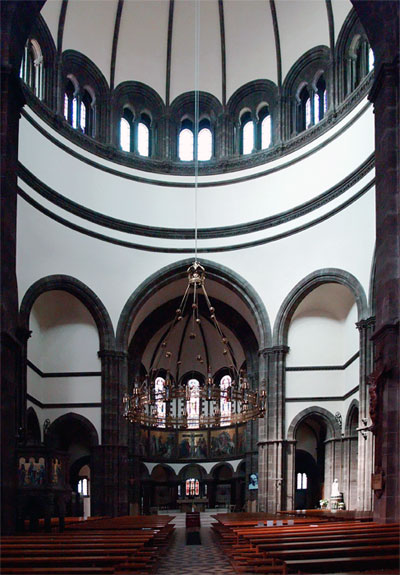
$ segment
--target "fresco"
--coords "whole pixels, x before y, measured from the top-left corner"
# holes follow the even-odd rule
[[[178,445],[178,458],[188,458],[199,459],[206,458],[208,454],[207,431],[191,431],[187,431],[179,432]]]
[[[229,428],[222,431],[211,431],[210,450],[210,456],[229,456],[235,454],[235,428]]]
[[[171,458],[175,455],[175,434],[166,432],[156,431],[150,431],[150,441],[149,452],[152,457]]]
[[[57,458],[53,458],[52,461],[52,468],[51,481],[53,485],[57,485],[61,483],[62,477],[62,465],[61,461]]]
[[[140,429],[138,436],[138,443],[137,447],[138,451],[138,455],[145,457],[148,452],[148,431],[145,429]]]
[[[242,427],[238,427],[237,434],[237,453],[244,453],[245,451],[246,443],[245,445],[246,437],[245,433],[246,429],[246,426],[240,426]]]
[[[32,486],[39,486],[44,485],[45,481],[45,459],[42,457],[40,457],[37,462],[34,457],[30,457],[29,459],[22,457],[19,458],[18,474],[18,478],[19,486],[23,487]]]

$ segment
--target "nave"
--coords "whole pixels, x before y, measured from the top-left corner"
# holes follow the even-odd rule
[[[234,572],[249,575],[256,573],[288,575],[294,573],[305,575],[327,573],[333,575],[373,574],[394,575],[399,574],[399,524],[380,524],[372,521],[372,515],[365,512],[304,510],[291,513],[285,512],[276,515],[261,513],[179,513],[175,515],[131,516],[112,518],[67,518],[64,532],[52,521],[52,531],[21,534],[2,538],[1,559],[0,567],[2,575],[72,575],[149,575],[155,573],[162,575],[227,575]]]

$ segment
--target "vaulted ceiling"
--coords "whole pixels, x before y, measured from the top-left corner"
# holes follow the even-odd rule
[[[341,28],[352,7],[350,0],[199,0],[198,4],[193,0],[52,0],[45,3],[42,14],[60,51],[75,50],[84,54],[96,64],[112,88],[125,81],[134,80],[152,87],[168,105],[181,94],[195,89],[196,27],[199,33],[199,52],[198,67],[199,89],[212,94],[224,104],[238,88],[253,80],[267,79],[279,86],[298,58],[312,48],[323,45],[333,50]]]

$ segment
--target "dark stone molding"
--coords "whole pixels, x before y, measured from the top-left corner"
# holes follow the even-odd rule
[[[315,397],[317,396],[308,397],[285,398],[285,402],[292,403],[300,403],[304,402],[309,403],[321,402],[340,401],[344,401],[359,391],[359,386],[357,386],[348,391],[347,393],[342,396],[323,396]]]
[[[399,83],[400,55],[398,54],[395,60],[391,63],[385,62],[379,65],[378,69],[375,73],[375,77],[373,85],[369,93],[368,98],[371,102],[375,103],[377,99],[382,86],[386,86],[389,81],[390,86],[391,85],[398,87]]]
[[[222,105],[225,106],[226,104],[226,51],[225,30],[224,9],[223,0],[218,0],[219,17],[220,25],[221,50],[221,60],[222,82]]]
[[[110,317],[104,305],[95,293],[82,282],[70,276],[64,275],[51,275],[40,279],[33,284],[26,292],[21,303],[20,310],[20,326],[26,329],[29,327],[29,320],[32,307],[38,297],[42,294],[48,291],[57,290],[65,291],[76,297],[90,312],[96,324],[99,333],[100,349],[114,349],[115,345],[114,332]]]
[[[344,370],[352,364],[360,355],[358,350],[353,356],[342,365],[330,366],[312,366],[290,367],[286,367],[286,371],[289,372],[312,371],[333,371]]]
[[[61,224],[73,230],[88,236],[116,245],[132,249],[157,253],[189,254],[193,253],[193,247],[187,248],[181,248],[157,247],[125,241],[103,235],[75,224],[55,214],[37,202],[20,188],[18,188],[18,195],[33,207],[48,217]],[[205,248],[198,248],[198,253],[221,253],[240,250],[258,246],[280,240],[308,229],[332,217],[362,197],[367,191],[373,187],[375,180],[372,180],[352,197],[339,206],[327,213],[309,222],[291,230],[277,234],[273,236],[239,244],[224,246],[220,246]]]
[[[54,82],[56,77],[55,72],[56,53],[57,51],[52,35],[44,19],[40,13],[36,19],[30,35],[30,39],[36,39],[40,46],[43,58],[44,74],[44,96],[43,103],[47,104],[50,108],[55,108],[57,103],[55,92]],[[35,98],[34,94],[31,95]]]
[[[50,188],[39,179],[19,162],[18,171],[18,176],[30,187],[47,200],[67,211],[81,218],[101,226],[127,233],[143,236],[170,239],[194,239],[194,228],[172,229],[137,224],[108,216],[85,207],[69,199]],[[363,164],[338,184],[309,201],[285,212],[256,221],[238,225],[208,228],[200,228],[198,232],[198,239],[211,239],[236,236],[255,232],[271,228],[293,220],[322,207],[348,190],[369,173],[374,168],[374,157],[372,154]]]
[[[50,378],[73,377],[96,377],[101,376],[101,371],[68,372],[42,372],[34,363],[27,359],[27,366],[29,367],[42,378]]]
[[[346,416],[344,428],[344,432],[346,436],[351,436],[351,422],[355,409],[359,414],[359,402],[358,400],[354,398],[351,402],[348,408]],[[358,424],[358,417],[357,419],[357,426]]]
[[[116,60],[118,47],[119,34],[121,18],[123,8],[124,4],[124,0],[118,0],[117,10],[116,12],[114,28],[112,48],[111,56],[110,73],[110,89],[111,93],[114,89],[115,71]]]
[[[135,168],[147,171],[170,173],[178,175],[177,171],[169,169],[166,161],[140,157],[126,152],[120,152],[109,146],[105,146],[72,128],[65,120],[61,120],[59,116],[54,116],[48,107],[42,105],[39,111],[40,101],[32,95],[30,90],[24,87],[24,93],[31,108],[40,116],[42,112],[48,115],[42,118],[65,137],[74,140],[75,144],[85,148],[90,152],[120,164],[128,166],[132,163],[125,160],[135,158]],[[44,129],[28,114],[22,110],[23,117],[40,133],[55,145],[70,155],[91,166],[116,176],[126,179],[166,187],[193,188],[195,183],[167,182],[121,172],[98,163],[76,152],[51,135]],[[199,182],[198,187],[222,186],[240,182],[249,181],[276,172],[301,161],[322,149],[350,128],[370,107],[367,103],[348,124],[311,150],[298,157],[276,167],[264,170],[255,174],[222,181],[209,183]],[[271,161],[288,154],[305,144],[309,143],[307,139],[310,132],[318,132],[323,128],[320,135],[329,129],[332,117],[327,117],[316,125],[295,138],[291,142],[253,153],[247,160],[243,157],[232,158],[228,161],[251,162],[257,157],[267,155]],[[193,162],[186,162],[186,167],[179,162],[179,175],[193,175]],[[241,166],[245,168],[254,167],[266,163],[261,161],[253,165]],[[220,172],[216,170],[209,172],[202,172],[201,175],[207,175]],[[93,144],[94,149],[89,149],[84,142]],[[156,169],[151,170],[151,163],[157,164]],[[221,172],[229,172],[224,164]],[[199,162],[199,168],[204,165],[210,162]],[[294,149],[290,148],[294,142]]]
[[[282,84],[282,65],[281,50],[280,41],[279,26],[276,9],[275,0],[270,0],[270,7],[272,18],[274,31],[275,43],[277,59],[277,71],[278,87],[280,91]]]
[[[193,175],[194,166],[193,162],[181,162],[176,159],[176,145],[169,142],[171,150],[169,155],[164,153],[162,133],[155,146],[158,151],[159,157],[142,158],[136,154],[123,152],[116,147],[117,128],[115,124],[115,111],[113,105],[112,126],[107,126],[107,131],[113,134],[113,146],[108,145],[104,139],[99,141],[72,128],[60,115],[53,111],[30,93],[27,97],[28,104],[41,118],[64,137],[89,152],[124,166],[149,172],[182,175]],[[278,101],[276,105],[278,118],[272,118],[277,143],[270,148],[256,151],[246,156],[240,155],[219,157],[217,149],[216,154],[209,162],[199,162],[199,174],[204,175],[213,175],[247,169],[259,166],[289,154],[312,142],[316,138],[324,134],[334,125],[352,111],[367,93],[372,82],[372,75],[368,75],[334,112],[330,110],[320,122],[299,134],[282,141],[278,135],[280,123],[284,120],[279,119]],[[228,119],[228,130],[227,139],[232,140],[231,145],[233,150],[233,120],[227,109],[233,104],[232,98],[240,92],[242,88],[233,94],[225,110],[221,103],[213,95],[209,101],[214,108],[214,114],[218,110],[221,117],[225,114]],[[261,80],[248,83],[243,95],[248,94],[263,86],[276,86],[268,80]],[[172,131],[178,132],[179,120],[172,112],[172,107],[164,110]],[[80,155],[53,139],[55,143],[76,157],[88,161]],[[182,99],[185,104],[185,94],[175,99],[173,106]],[[222,137],[216,133],[215,142],[219,141]],[[267,102],[273,106],[274,101],[271,93],[271,102]],[[146,87],[150,93],[155,92],[152,88]],[[114,102],[114,92],[111,96],[111,101]],[[158,95],[158,102],[162,100]],[[102,124],[103,128],[106,120]],[[342,132],[338,132],[335,137]]]
[[[185,277],[187,269],[193,262],[193,257],[168,265],[150,276],[134,291],[127,301],[120,315],[116,335],[117,348],[121,350],[127,350],[129,334],[132,322],[137,312],[152,295],[172,282]],[[221,284],[231,290],[243,300],[254,318],[259,331],[256,335],[259,343],[263,346],[271,342],[271,328],[269,318],[263,302],[255,290],[247,281],[232,270],[217,263],[202,259],[201,263],[205,267],[207,277]]]
[[[57,434],[63,431],[63,429],[67,429],[72,425],[70,424],[77,425],[86,433],[91,448],[95,447],[99,445],[99,439],[97,431],[92,422],[84,416],[73,412],[69,412],[60,416],[51,423],[44,438],[44,442],[48,445],[52,446],[53,444],[57,442]]]
[[[325,421],[329,435],[328,439],[341,438],[341,429],[332,413],[322,407],[314,405],[303,410],[294,417],[288,429],[287,436],[288,441],[295,441],[296,433],[298,427],[302,422],[305,419],[310,416],[317,416]]]
[[[83,403],[43,403],[38,400],[29,394],[27,394],[27,399],[32,403],[38,407],[42,409],[62,409],[69,408],[67,409],[82,408],[101,408],[103,404],[99,403],[89,403],[91,402]]]
[[[80,90],[83,90],[86,85],[92,88],[95,94],[94,110],[95,120],[95,132],[92,138],[104,142],[108,142],[108,134],[110,122],[110,91],[108,83],[106,79],[100,70],[89,58],[77,51],[69,49],[63,52],[61,61],[62,83],[58,88],[60,92],[59,97],[63,99],[65,91],[65,86],[68,80],[68,75],[72,74],[78,82]],[[74,129],[74,133],[79,131]],[[84,137],[89,139],[89,136]]]
[[[61,57],[62,51],[62,47],[64,30],[65,24],[66,14],[68,6],[68,1],[70,0],[62,0],[62,4],[61,6],[58,25],[57,38],[57,52],[59,57]]]
[[[279,311],[275,322],[273,340],[276,345],[282,344],[286,346],[289,326],[294,313],[301,301],[312,291],[317,287],[326,283],[338,283],[349,288],[353,294],[357,305],[359,320],[367,318],[369,314],[369,310],[365,293],[363,288],[357,278],[346,271],[335,268],[327,268],[313,272],[307,276],[296,285],[286,297]]]
[[[168,28],[167,43],[167,49],[166,72],[166,83],[165,98],[166,106],[170,106],[170,93],[171,71],[171,62],[172,40],[173,25],[174,11],[174,0],[170,0],[169,3]]]

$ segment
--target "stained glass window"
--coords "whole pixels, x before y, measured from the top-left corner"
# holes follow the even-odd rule
[[[190,379],[187,384],[188,388],[186,405],[187,415],[187,420],[188,428],[195,428],[199,427],[200,411],[200,384],[198,380],[194,379]]]
[[[232,405],[230,399],[230,389],[232,382],[231,378],[228,374],[222,377],[220,384],[220,400],[221,426],[229,425],[231,421]]]
[[[158,427],[165,427],[166,407],[166,403],[163,399],[164,390],[165,386],[165,380],[161,377],[157,377],[155,380],[156,412],[158,420]]]
[[[185,493],[187,497],[190,497],[199,496],[200,491],[199,488],[199,480],[191,478],[191,479],[186,480],[186,484]]]

